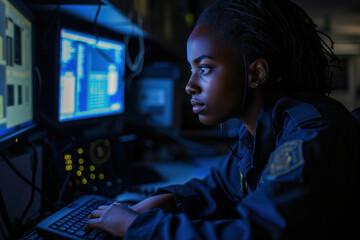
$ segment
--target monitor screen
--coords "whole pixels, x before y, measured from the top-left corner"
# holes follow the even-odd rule
[[[33,111],[33,41],[33,25],[31,19],[14,1],[0,0],[0,22],[4,24],[0,24],[0,141],[1,145],[5,141],[11,139],[17,140],[17,136],[34,126]]]
[[[125,44],[119,41],[101,38],[97,38],[96,36],[64,28],[60,29],[60,46],[59,89],[58,114],[58,122],[64,122],[120,114],[124,112],[125,76]]]

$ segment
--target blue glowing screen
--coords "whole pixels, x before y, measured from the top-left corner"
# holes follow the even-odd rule
[[[96,117],[120,114],[124,112],[125,74],[125,47],[124,43],[102,38],[97,38],[91,35],[82,33],[72,30],[62,29],[60,35],[60,56],[59,91],[58,121],[62,122],[83,119],[96,118]]]
[[[34,126],[33,111],[33,45],[33,22],[25,15],[19,9],[12,1],[0,0],[0,91],[0,144],[12,138],[16,138],[22,133],[28,130]]]

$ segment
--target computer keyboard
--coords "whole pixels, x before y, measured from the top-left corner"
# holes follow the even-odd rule
[[[113,201],[109,199],[96,195],[86,195],[71,203],[62,209],[48,217],[37,225],[36,229],[39,233],[42,236],[46,239],[94,239],[98,240],[109,239],[117,239],[116,237],[99,229],[93,229],[89,231],[84,231],[82,227],[86,224],[87,217],[91,212],[99,207],[98,206],[111,204]]]
[[[38,234],[35,229],[32,229],[31,231],[25,234],[21,237],[20,236],[19,240],[46,240]]]

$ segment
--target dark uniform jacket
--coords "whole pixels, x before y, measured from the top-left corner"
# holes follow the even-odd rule
[[[258,116],[255,138],[242,126],[239,131],[239,140],[228,157],[203,180],[194,179],[182,185],[175,185],[164,188],[159,192],[171,192],[175,195],[177,214],[166,213],[159,208],[140,214],[130,227],[124,239],[235,239],[335,239],[356,239],[359,235],[359,193],[360,132],[359,122],[338,102],[322,95],[309,93],[299,93],[290,97],[274,94],[268,98]]]

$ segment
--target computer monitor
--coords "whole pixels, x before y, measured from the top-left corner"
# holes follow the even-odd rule
[[[124,112],[125,87],[125,43],[103,38],[98,38],[93,35],[65,28],[60,29],[60,42],[58,90],[58,122],[67,122],[121,114]]]
[[[0,36],[0,145],[0,149],[14,145],[31,129],[35,126],[34,119],[33,82],[33,67],[34,63],[33,52],[33,39],[34,35],[33,28],[33,19],[31,14],[19,1],[5,0],[0,0]]]

